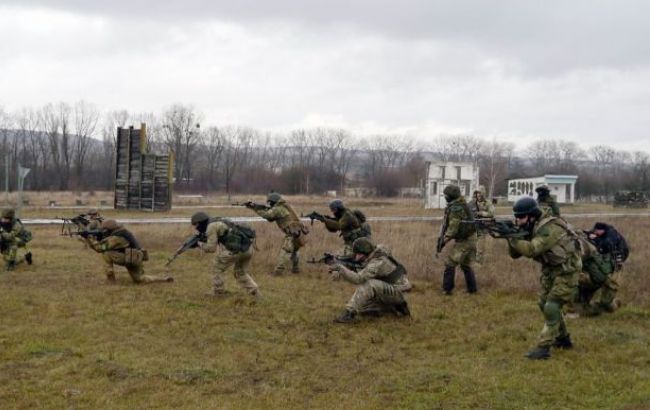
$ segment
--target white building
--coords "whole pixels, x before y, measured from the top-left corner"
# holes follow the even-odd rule
[[[468,199],[478,187],[479,175],[479,167],[472,163],[458,162],[426,162],[427,169],[425,182],[424,197],[425,208],[442,208],[446,207],[446,203],[443,192],[446,185],[456,185],[460,187],[461,194]]]
[[[524,196],[537,197],[535,189],[542,185],[547,185],[551,194],[555,198],[558,203],[575,203],[575,186],[578,176],[574,175],[544,175],[537,177],[514,179],[508,181],[508,201],[514,202]]]

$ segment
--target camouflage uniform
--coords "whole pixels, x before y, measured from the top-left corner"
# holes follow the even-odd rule
[[[144,274],[143,264],[144,260],[132,261],[127,261],[127,253],[136,250],[143,251],[132,233],[122,226],[117,224],[114,220],[109,220],[102,223],[102,227],[108,235],[99,241],[91,237],[89,244],[95,251],[100,253],[104,262],[104,271],[109,282],[115,282],[116,278],[115,276],[114,265],[124,266],[135,284],[146,284],[158,282],[170,282],[174,280],[170,277],[161,277]]]
[[[2,220],[0,223],[0,234],[1,240],[0,247],[2,255],[6,265],[6,270],[13,270],[15,266],[23,262],[32,263],[32,256],[27,247],[27,242],[31,239],[31,235],[25,229],[19,219],[15,218],[15,211],[12,209],[7,209],[2,211]],[[18,256],[18,249],[23,249],[22,255]]]
[[[404,267],[392,258],[388,249],[379,244],[369,255],[363,263],[363,267],[358,273],[347,268],[342,264],[338,264],[331,268],[335,279],[341,277],[351,283],[359,285],[346,306],[346,310],[353,317],[357,314],[378,314],[389,312],[408,314],[408,309],[399,309],[407,305],[402,292],[410,289],[411,285],[408,281]]]
[[[555,198],[551,195],[548,186],[543,185],[535,189],[538,194],[537,200],[540,209],[541,209],[543,218],[544,217],[552,216],[556,217],[560,217],[560,210]]]
[[[495,208],[491,201],[487,200],[485,197],[485,189],[482,185],[478,190],[474,192],[474,197],[470,204],[470,206],[475,218],[488,218],[486,219],[494,218],[495,212]],[[485,250],[487,237],[486,233],[482,231],[477,231],[477,245],[476,260],[481,264]]]
[[[271,222],[276,222],[277,226],[285,235],[273,274],[276,275],[282,275],[291,266],[292,273],[299,273],[299,249],[305,246],[307,229],[300,221],[294,209],[283,199],[279,199],[270,209],[252,209],[261,217]]]
[[[333,218],[325,218],[323,222],[327,230],[331,232],[335,232],[340,231],[340,235],[344,241],[344,245],[343,249],[339,251],[339,255],[345,258],[352,258],[354,255],[352,251],[352,243],[358,238],[367,236],[366,231],[362,229],[362,225],[352,210],[344,207],[340,216]]]
[[[587,233],[581,240],[583,247],[583,255],[582,259],[583,267],[579,282],[579,300],[582,304],[584,312],[588,315],[597,315],[603,312],[613,312],[616,308],[615,299],[617,291],[619,287],[619,275],[620,269],[617,268],[617,263],[613,251],[613,247],[607,235],[590,240]],[[596,305],[591,305],[591,301],[594,295],[600,289],[600,298]]]
[[[218,295],[226,293],[224,281],[221,275],[232,265],[234,265],[234,275],[238,283],[252,295],[258,295],[258,286],[249,274],[249,268],[253,250],[252,245],[246,252],[241,252],[231,251],[222,246],[215,257],[213,267],[213,294]],[[206,229],[206,243],[200,246],[204,252],[213,253],[219,249],[220,239],[225,236],[230,228],[226,223],[218,220],[211,220]]]
[[[472,268],[472,264],[476,256],[477,237],[475,224],[461,224],[461,220],[472,220],[471,212],[463,196],[459,196],[448,203],[446,208],[444,217],[447,225],[447,229],[444,234],[445,243],[453,239],[454,243],[452,248],[448,249],[445,260],[445,269],[443,275],[443,291],[447,294],[451,294],[455,286],[455,269],[459,264],[464,274],[466,284],[467,292],[474,293],[477,291],[477,286],[474,272]]]
[[[577,238],[573,232],[561,218],[543,216],[534,222],[530,240],[512,238],[508,239],[510,256],[516,258],[523,256],[531,258],[542,264],[542,274],[540,278],[541,288],[539,303],[539,307],[545,318],[545,324],[539,336],[538,347],[547,350],[558,341],[569,337],[562,313],[562,306],[574,299],[577,292],[578,279],[582,266]]]

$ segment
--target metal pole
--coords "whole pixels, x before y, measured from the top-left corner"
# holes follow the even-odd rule
[[[5,163],[5,206],[8,207],[9,205],[9,158],[10,158],[9,154],[6,154]]]

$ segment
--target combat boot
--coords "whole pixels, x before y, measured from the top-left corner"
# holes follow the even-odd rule
[[[553,347],[558,348],[565,349],[569,349],[573,348],[573,345],[570,336],[570,334],[567,334],[564,336],[557,337],[553,343]]]
[[[550,348],[548,347],[537,347],[526,354],[525,357],[526,357],[532,360],[544,360],[550,358]]]
[[[25,255],[25,260],[28,265],[32,265],[33,261],[33,257],[31,252],[27,252]]]
[[[476,284],[475,274],[471,268],[471,267],[466,266],[468,267],[462,267],[462,269],[465,279],[467,291],[468,293],[472,294],[477,292],[477,282]]]
[[[116,283],[116,278],[114,273],[109,273],[105,276],[107,277],[107,282],[112,283]]]
[[[349,310],[346,309],[341,315],[334,319],[334,323],[349,323],[354,321],[356,316],[356,312]]]
[[[451,295],[455,284],[455,267],[446,267],[443,273],[443,292],[447,295]]]
[[[410,311],[408,305],[406,301],[403,302],[394,306],[394,309],[397,314],[403,316],[410,316]]]
[[[8,271],[12,271],[14,270],[16,266],[16,262],[14,261],[8,261],[6,264],[5,270]]]

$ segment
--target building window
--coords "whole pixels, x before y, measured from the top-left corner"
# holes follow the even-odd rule
[[[437,182],[433,181],[430,184],[430,194],[433,195],[437,195]]]
[[[456,180],[459,181],[461,180],[461,173],[462,167],[460,166],[456,166]]]
[[[445,166],[439,166],[440,170],[440,172],[439,172],[441,180],[444,180],[445,178]]]

